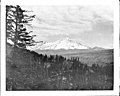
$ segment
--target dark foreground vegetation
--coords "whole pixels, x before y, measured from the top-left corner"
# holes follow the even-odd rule
[[[113,67],[114,62],[112,62],[102,65],[97,64],[93,64],[90,66],[89,66],[86,64],[81,62],[78,57],[71,57],[70,59],[66,59],[66,58],[60,55],[52,55],[46,56],[48,55],[39,54],[33,51],[29,51],[29,50],[12,47],[10,44],[7,44],[7,48],[6,67],[6,90],[10,91],[13,90],[13,91],[20,90],[112,90],[113,88],[113,71],[114,65]]]

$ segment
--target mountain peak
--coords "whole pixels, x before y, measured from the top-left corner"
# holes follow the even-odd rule
[[[48,42],[40,44],[38,44],[35,50],[37,49],[42,50],[53,50],[66,49],[64,50],[73,49],[89,49],[89,47],[83,45],[76,41],[71,39],[68,37],[65,38],[61,40],[58,40],[54,42]]]
[[[67,42],[72,41],[73,41],[71,38],[68,37],[64,38],[58,41],[69,41]]]

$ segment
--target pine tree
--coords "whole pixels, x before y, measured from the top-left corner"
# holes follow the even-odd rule
[[[34,17],[35,19],[35,15],[30,16],[24,13],[27,13],[28,11],[22,9],[19,5],[15,6],[13,6],[9,5],[11,6],[6,6],[6,30],[7,34],[5,35],[7,35],[7,39],[9,39],[14,43],[14,47],[18,46],[16,47],[26,48],[26,46],[33,46],[35,44],[35,40],[34,42],[33,37],[36,35],[31,35],[29,34],[33,31],[28,32],[26,27],[25,25],[29,24],[29,22],[33,20]]]
[[[9,5],[11,6],[6,6],[6,35],[7,39],[11,39],[9,40],[14,41],[13,39],[14,39],[15,30],[14,25],[15,27],[14,21],[15,23],[15,15],[14,17],[15,10],[15,6]]]

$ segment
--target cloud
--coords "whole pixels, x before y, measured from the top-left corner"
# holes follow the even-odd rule
[[[71,36],[70,37],[74,36],[78,37],[78,36],[86,34],[86,32],[88,32],[87,35],[95,33],[95,31],[102,32],[103,35],[105,30],[106,32],[111,34],[111,26],[113,26],[113,10],[111,6],[75,6],[64,6],[60,5],[58,6],[22,6],[24,9],[33,10],[33,11],[36,16],[32,23],[33,27],[34,33],[37,34],[36,40],[42,40],[51,41],[55,39],[52,37],[58,36],[58,38],[59,38],[67,36]],[[107,27],[102,26],[101,24],[105,24],[108,23]],[[98,27],[95,29],[96,25]],[[83,40],[85,39],[83,38],[82,38]],[[94,41],[93,39],[92,41]]]
[[[88,32],[90,29],[91,31],[92,23],[98,22],[96,21],[104,20],[111,21],[113,20],[112,11],[111,9],[110,11],[110,8],[102,6],[98,7],[97,5],[96,7],[90,6],[33,6],[29,8],[34,11],[34,14],[36,14],[36,20],[33,21],[33,26],[36,28],[46,27],[45,30],[47,29],[50,30],[48,29],[52,30],[50,29],[56,30],[56,29],[60,30],[60,28],[65,31],[65,29],[66,28],[67,28],[66,30],[71,30],[71,29],[76,30],[77,27],[79,31],[81,29],[83,30],[79,32],[87,31],[86,30],[87,28]],[[69,35],[72,32],[70,31]]]

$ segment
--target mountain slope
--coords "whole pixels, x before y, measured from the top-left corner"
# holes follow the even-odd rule
[[[65,50],[72,49],[89,49],[90,47],[85,46],[81,44],[80,43],[75,41],[68,38],[67,38],[53,42],[43,42],[41,45],[41,43],[37,45],[38,46],[33,48],[35,51],[36,49],[43,50],[52,50],[65,49]]]

